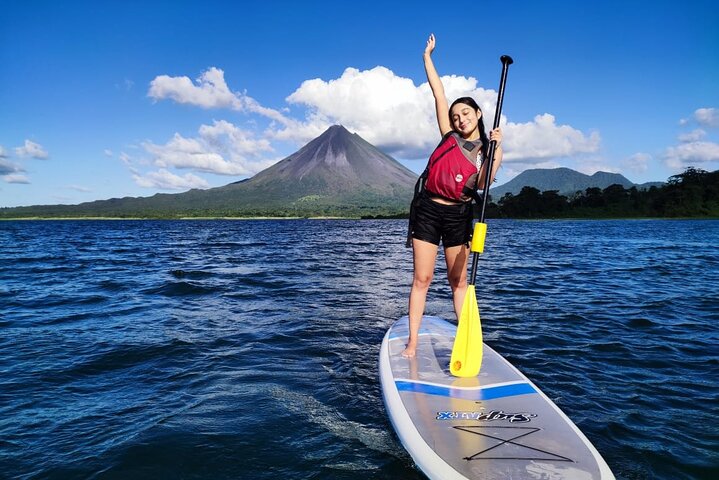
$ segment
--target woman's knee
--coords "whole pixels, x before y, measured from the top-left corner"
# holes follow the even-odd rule
[[[466,275],[451,275],[447,278],[452,289],[461,289],[467,287],[467,280]]]
[[[415,273],[413,281],[413,287],[423,289],[428,289],[430,285],[433,278],[433,274],[421,273]]]

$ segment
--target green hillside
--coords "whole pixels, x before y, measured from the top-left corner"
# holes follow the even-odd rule
[[[582,192],[589,188],[598,188],[603,189],[615,184],[628,188],[635,187],[642,189],[662,185],[658,182],[640,185],[635,184],[620,174],[605,172],[597,172],[592,175],[587,175],[568,168],[563,167],[551,169],[534,169],[526,170],[510,181],[494,188],[490,189],[492,196],[498,199],[508,193],[515,195],[519,194],[523,187],[529,186],[542,191],[555,191],[563,195],[571,195],[577,192]]]

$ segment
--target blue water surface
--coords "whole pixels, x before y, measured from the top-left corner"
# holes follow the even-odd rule
[[[411,277],[411,251],[403,247],[406,224],[400,220],[295,220],[267,221],[196,220],[185,221],[0,221],[0,478],[41,479],[275,479],[423,479],[396,438],[383,407],[377,373],[378,348],[389,325],[405,313]],[[477,290],[486,342],[521,370],[567,413],[598,449],[619,479],[719,479],[719,221],[507,221],[490,220],[487,246],[481,259]],[[454,318],[441,255],[426,313]]]

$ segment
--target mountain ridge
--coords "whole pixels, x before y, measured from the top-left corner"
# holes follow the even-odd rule
[[[621,174],[599,171],[590,176],[566,167],[548,169],[527,169],[506,183],[490,189],[490,193],[496,201],[508,193],[516,195],[526,186],[536,188],[541,191],[557,191],[561,195],[571,195],[579,191],[583,192],[588,188],[606,188],[614,184],[618,184],[628,189],[634,187],[641,189],[647,189],[653,186],[660,186],[664,182],[650,182],[642,184],[635,184]]]

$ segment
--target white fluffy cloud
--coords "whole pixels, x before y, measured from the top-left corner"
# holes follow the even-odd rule
[[[380,66],[364,71],[348,67],[338,79],[326,81],[319,79],[307,80],[286,99],[289,103],[304,106],[309,110],[305,121],[289,125],[277,134],[277,138],[307,141],[323,131],[332,124],[341,124],[390,154],[405,158],[424,158],[438,142],[438,134],[433,99],[428,83],[415,86],[412,80],[395,75],[390,69]],[[477,80],[453,75],[442,77],[447,97],[473,96],[485,113],[490,111],[497,93],[477,87]]]
[[[707,131],[702,128],[697,128],[690,132],[678,135],[679,145],[668,147],[665,151],[663,156],[665,164],[671,169],[678,170],[690,167],[697,167],[707,169],[714,169],[719,167],[719,144],[707,139],[708,135]],[[680,120],[680,125],[688,125],[694,123],[706,128],[719,127],[719,109],[713,108],[700,108],[695,111],[691,120],[685,119]]]
[[[417,86],[409,79],[398,76],[383,66],[364,71],[348,67],[338,79],[327,81],[316,79],[306,81],[286,99],[289,103],[305,105],[309,111],[305,122],[292,125],[277,133],[277,137],[306,141],[320,133],[330,125],[340,123],[390,154],[404,158],[425,158],[439,140],[433,98],[428,82]],[[557,125],[553,115],[543,114],[526,123],[501,122],[505,131],[505,160],[540,163],[548,159],[597,152],[600,141],[599,134],[595,132],[588,135],[567,125]],[[441,78],[448,100],[463,96],[472,96],[482,109],[487,130],[493,123],[497,91],[480,88],[475,78],[450,75]]]
[[[191,173],[188,173],[182,176],[174,174],[166,169],[161,169],[157,171],[147,173],[142,175],[138,172],[133,172],[133,178],[139,186],[147,188],[156,188],[166,190],[184,190],[194,188],[208,188],[209,185],[207,181]]]
[[[371,143],[394,153],[408,151],[404,154],[412,157],[418,146],[423,149],[428,147],[427,140],[432,138],[426,119],[431,114],[433,106],[410,79],[398,77],[386,67],[376,67],[370,70],[362,71],[348,67],[338,79],[326,81],[319,79],[307,80],[285,100],[292,104],[303,105],[308,109],[307,119],[298,125],[292,125],[278,133],[278,137],[305,141],[334,124],[341,124],[354,131]]]
[[[242,109],[241,99],[231,92],[224,80],[224,71],[213,67],[206,71],[196,80],[197,85],[193,84],[192,80],[186,76],[178,77],[171,77],[167,75],[161,75],[151,81],[148,96],[156,100],[169,99],[182,104],[189,104],[206,108],[229,108]]]
[[[5,148],[1,145],[0,146],[0,159],[9,157],[8,156],[8,154]]]
[[[719,162],[719,144],[706,141],[695,141],[683,143],[677,146],[667,148],[664,157],[667,166],[674,169],[679,169],[691,166],[706,168],[713,168],[709,166]]]
[[[265,139],[255,139],[253,133],[239,128],[228,121],[222,120],[220,121],[214,121],[212,125],[202,125],[199,130],[200,138],[209,146],[218,151],[225,152],[227,156],[240,162],[247,158],[257,158],[261,153],[273,151],[269,140]]]
[[[557,125],[554,115],[547,113],[535,116],[532,122],[522,123],[507,122],[505,129],[506,149],[504,157],[507,161],[517,160],[524,163],[537,161],[541,162],[551,158],[566,157],[582,154],[594,153],[598,151],[600,143],[600,135],[596,132],[586,135],[582,132],[568,125]]]
[[[171,77],[167,75],[160,75],[151,81],[148,96],[156,100],[169,99],[181,104],[187,104],[201,107],[206,109],[215,108],[225,108],[259,114],[284,124],[289,121],[285,116],[275,110],[261,106],[256,100],[241,92],[232,92],[225,81],[224,71],[215,67],[212,67],[202,73],[194,84],[190,78],[185,76],[177,77]]]
[[[161,167],[192,168],[200,171],[213,172],[230,175],[238,175],[243,173],[239,167],[231,164],[223,159],[221,155],[209,151],[196,139],[183,137],[176,132],[172,139],[163,145],[157,145],[150,142],[142,143],[145,150],[154,156],[154,163]]]
[[[38,159],[47,159],[49,156],[48,152],[39,144],[26,139],[23,146],[15,148],[15,152],[18,156],[23,157],[30,157]]]
[[[228,121],[214,121],[212,125],[201,125],[196,137],[188,138],[176,133],[169,141],[162,145],[158,145],[151,142],[144,142],[141,147],[152,156],[151,164],[161,169],[143,175],[133,168],[133,180],[142,187],[175,190],[181,190],[191,188],[206,188],[210,185],[206,180],[192,173],[181,175],[171,172],[170,169],[187,169],[196,172],[202,172],[222,175],[245,176],[256,173],[276,162],[276,159],[266,160],[263,155],[273,150],[268,139],[256,139],[252,133],[241,129]],[[132,158],[122,151],[119,158],[128,166],[132,165]]]
[[[678,138],[680,142],[694,142],[698,141],[702,139],[706,136],[706,132],[702,129],[696,129],[691,132],[680,134]]]
[[[157,167],[186,169],[223,175],[252,175],[272,164],[263,159],[263,154],[272,151],[270,143],[267,139],[255,139],[252,133],[241,129],[224,120],[215,122],[211,125],[202,125],[199,130],[199,136],[194,138],[187,138],[177,133],[164,145],[158,145],[151,142],[143,142],[142,147],[153,156],[153,162]]]
[[[713,108],[700,108],[695,111],[694,115],[694,119],[701,125],[708,127],[719,127],[719,109]]]

